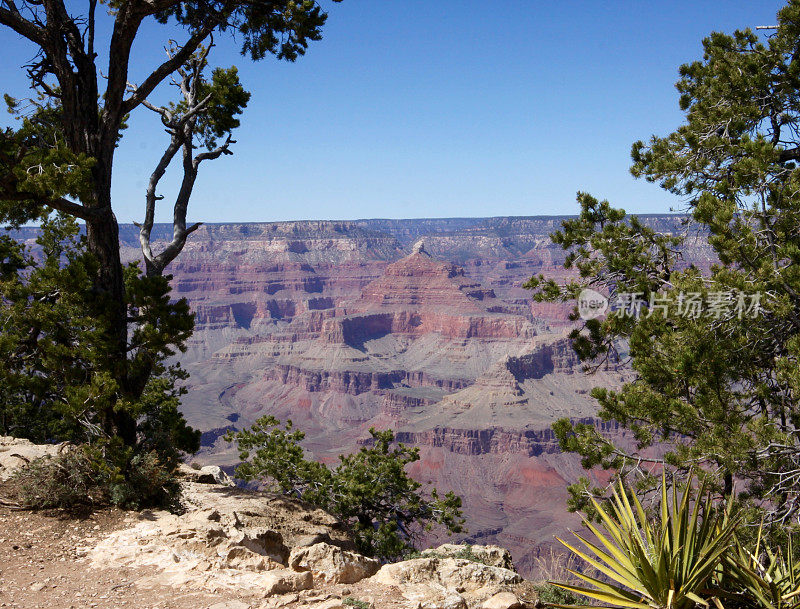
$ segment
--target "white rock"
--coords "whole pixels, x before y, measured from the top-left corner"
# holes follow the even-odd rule
[[[400,587],[400,591],[403,597],[415,604],[422,609],[466,609],[467,604],[464,598],[458,593],[445,587],[440,584],[434,582],[425,584],[408,584]]]
[[[522,578],[515,572],[508,569],[486,565],[463,559],[428,557],[424,557],[396,563],[384,565],[371,580],[385,585],[400,586],[411,583],[438,583],[449,589],[470,592],[492,585],[497,586],[507,586],[521,582]]]
[[[228,486],[234,486],[233,480],[218,466],[210,465],[196,469],[186,464],[179,464],[178,473],[187,480],[192,482],[206,484],[216,484]]]
[[[125,568],[154,567],[154,573],[137,578],[136,585],[141,587],[186,586],[211,592],[234,591],[238,594],[260,596],[293,592],[309,588],[314,581],[310,570],[302,573],[286,568],[290,552],[287,544],[293,546],[295,541],[309,539],[316,535],[325,535],[328,539],[343,538],[344,534],[334,528],[338,524],[333,517],[318,510],[311,511],[301,504],[285,498],[259,494],[236,488],[182,481],[182,499],[187,512],[179,516],[163,511],[146,511],[133,518],[127,528],[112,531],[86,550],[92,565],[98,568]]]
[[[512,592],[500,592],[486,600],[482,605],[482,609],[517,609],[523,606],[518,598]]]
[[[11,477],[15,471],[25,466],[33,460],[48,456],[55,456],[68,449],[71,445],[64,443],[56,445],[37,445],[25,439],[16,438],[5,436],[0,436],[0,481],[4,481]]]
[[[246,547],[240,546],[234,546],[229,548],[222,560],[221,566],[226,568],[256,571],[262,571],[281,568],[282,564],[273,560],[269,557],[257,553]]]
[[[380,567],[379,561],[353,552],[347,551],[327,543],[322,542],[306,547],[301,547],[293,549],[289,557],[289,566],[298,571],[311,571],[316,584],[324,583],[328,584],[333,583],[353,584],[376,573]]]
[[[297,592],[309,589],[313,587],[313,578],[311,572],[298,572],[287,568],[267,572],[262,574],[263,580],[263,592],[265,596],[290,592]]]
[[[208,609],[250,609],[250,605],[238,600],[231,600],[214,604],[208,607]]]

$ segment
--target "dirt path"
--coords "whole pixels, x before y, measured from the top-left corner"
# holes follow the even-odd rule
[[[180,592],[172,588],[142,589],[132,584],[135,580],[151,573],[145,569],[91,569],[84,557],[84,547],[92,544],[103,534],[130,525],[130,516],[124,512],[112,509],[99,511],[85,518],[68,518],[27,511],[14,511],[0,507],[0,606],[24,609],[79,609],[96,607],[100,609],[200,609],[236,599],[232,593],[211,594],[189,590]]]

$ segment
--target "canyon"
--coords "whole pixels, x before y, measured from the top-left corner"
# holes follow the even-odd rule
[[[554,537],[580,525],[578,517],[566,511],[566,485],[584,474],[577,458],[560,452],[549,425],[562,416],[595,424],[625,442],[624,431],[595,419],[596,405],[588,393],[595,386],[617,387],[632,375],[625,365],[608,362],[592,373],[585,372],[569,342],[571,304],[536,304],[522,284],[534,274],[565,280],[564,253],[548,239],[565,217],[540,217],[289,222],[205,225],[192,235],[178,259],[169,267],[175,297],[186,297],[196,315],[196,330],[181,361],[190,374],[182,408],[191,425],[203,431],[202,448],[194,460],[232,470],[239,456],[223,437],[227,430],[244,428],[266,413],[287,420],[307,434],[303,445],[312,457],[329,464],[368,441],[370,427],[394,430],[399,441],[419,448],[421,458],[409,467],[417,480],[461,495],[469,531],[457,540],[509,548],[521,574],[534,574],[554,546]],[[701,234],[688,238],[682,262],[707,268],[713,257]],[[641,216],[643,221],[664,234],[686,231],[681,216]],[[141,258],[135,227],[120,226],[123,259]],[[155,248],[170,236],[170,226],[157,224],[152,234]],[[23,228],[18,238],[33,240],[33,233]],[[432,534],[427,543],[444,542]]]

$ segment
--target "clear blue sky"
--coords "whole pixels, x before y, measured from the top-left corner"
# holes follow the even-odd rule
[[[236,137],[235,154],[204,165],[190,206],[189,219],[216,222],[331,219],[563,214],[575,213],[574,192],[583,189],[634,212],[665,212],[680,202],[628,173],[630,144],[654,133],[665,134],[681,122],[674,85],[680,64],[700,57],[702,37],[710,32],[772,23],[781,1],[690,1],[646,2],[506,0],[502,1],[345,0],[340,4],[324,3],[331,13],[322,39],[294,64],[268,59],[255,64],[239,56],[234,40],[221,38],[214,62],[221,65],[237,64],[252,98]],[[145,184],[166,143],[166,135],[149,110],[137,109],[116,158],[113,201],[120,223],[141,219]],[[3,60],[0,64],[0,88],[16,96],[25,95],[27,85],[20,66],[32,56],[32,49],[7,30],[2,30]],[[161,60],[164,39],[176,33],[160,26],[147,28],[135,47],[134,79]],[[169,198],[176,181],[171,175],[157,220],[170,220]]]

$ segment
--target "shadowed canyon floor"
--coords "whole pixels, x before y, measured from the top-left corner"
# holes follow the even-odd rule
[[[576,458],[559,453],[549,427],[558,417],[592,420],[596,407],[588,392],[595,386],[618,386],[630,373],[609,365],[590,375],[584,373],[565,335],[571,327],[567,306],[534,303],[522,284],[535,273],[563,279],[563,253],[547,237],[561,225],[562,217],[511,218],[292,222],[204,226],[194,234],[171,269],[176,296],[186,296],[197,316],[196,332],[183,362],[191,374],[183,408],[191,424],[204,431],[200,462],[230,467],[237,462],[236,453],[221,437],[227,429],[245,427],[265,413],[288,419],[307,434],[305,446],[315,458],[330,463],[368,438],[369,427],[394,428],[402,441],[420,447],[422,459],[411,468],[416,478],[462,495],[469,531],[464,538],[477,543],[495,543],[511,550],[520,573],[533,573],[538,556],[553,543],[553,537],[579,522],[565,511],[566,485],[583,473]],[[700,236],[690,239],[683,262],[708,267],[711,254]],[[678,216],[643,217],[659,231],[674,233],[683,230]],[[124,258],[139,258],[135,228],[121,227]],[[167,227],[157,225],[154,236],[165,240]],[[607,433],[621,433],[609,425]]]

